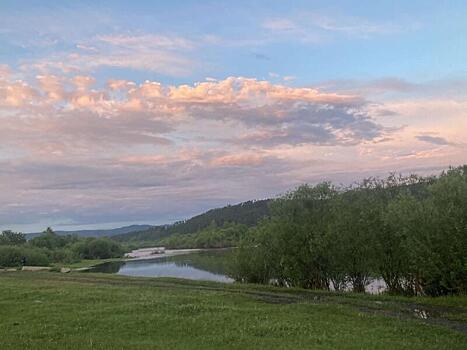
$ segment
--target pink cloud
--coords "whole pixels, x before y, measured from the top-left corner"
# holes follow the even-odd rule
[[[361,98],[354,95],[350,95],[320,92],[319,90],[310,88],[294,88],[255,79],[236,77],[229,77],[222,81],[197,83],[195,86],[182,85],[177,87],[170,87],[169,92],[169,98],[175,101],[198,103],[220,103],[224,104],[233,103],[245,103],[251,105],[256,105],[276,103],[282,101],[299,101],[319,103],[330,103],[334,104],[353,103],[362,102]]]
[[[75,76],[72,80],[74,84],[77,88],[79,90],[88,90],[89,87],[95,83],[95,78],[89,76],[85,76],[79,75],[80,76]]]
[[[169,160],[168,156],[162,155],[138,155],[134,156],[128,156],[121,158],[120,159],[121,162],[130,164],[145,165],[157,165],[166,164]]]
[[[0,64],[0,79],[8,79],[11,74],[11,70],[9,66],[4,64]]]
[[[116,150],[139,145],[155,146],[170,145],[182,136],[183,142],[201,143],[193,137],[195,132],[203,136],[205,144],[211,136],[215,139],[226,133],[223,129],[228,124],[234,128],[228,131],[230,144],[240,141],[261,145],[340,142],[339,138],[346,142],[375,137],[372,133],[380,133],[376,124],[354,112],[365,103],[360,96],[322,92],[317,89],[289,87],[260,80],[238,77],[230,77],[223,80],[202,82],[194,85],[166,86],[158,82],[146,81],[140,84],[123,80],[110,80],[107,85],[98,89],[92,89],[95,79],[89,76],[78,75],[70,77],[51,75],[41,75],[32,83],[8,81],[4,79],[0,81],[0,105],[15,107],[14,114],[3,118],[3,129],[0,133],[4,141],[34,154],[42,154],[49,148],[54,155],[78,154],[92,156],[93,150],[112,147]],[[261,159],[257,156],[243,155],[239,158],[221,158],[212,164],[258,163]],[[202,129],[203,121],[210,122],[209,132]],[[191,136],[184,135],[181,129],[190,129]],[[364,134],[358,135],[360,122]],[[20,141],[15,139],[21,134]]]
[[[255,153],[242,153],[238,154],[231,154],[218,157],[212,159],[211,164],[213,166],[227,166],[225,167],[234,166],[240,166],[245,167],[252,166],[256,166],[260,164],[264,161],[264,157],[262,155]]]
[[[21,207],[22,215],[39,218],[65,212],[91,220],[97,208],[112,208],[108,216],[131,212],[152,215],[153,210],[167,210],[167,203],[182,203],[188,199],[195,201],[205,198],[216,198],[225,203],[226,198],[247,199],[274,195],[298,183],[332,178],[343,179],[349,171],[368,171],[372,174],[412,167],[443,166],[467,161],[465,99],[442,98],[422,99],[401,98],[370,103],[362,95],[308,87],[291,87],[266,81],[241,77],[204,81],[197,84],[172,86],[150,81],[140,83],[124,80],[109,80],[107,85],[95,84],[94,77],[80,74],[42,75],[33,81],[16,81],[14,71],[0,76],[0,163],[6,171],[0,172],[0,188],[5,195],[1,199],[0,218],[12,217]],[[20,206],[11,207],[5,197],[13,198]],[[44,212],[43,216],[37,214],[37,208]]]
[[[22,81],[18,81],[10,82],[0,80],[0,106],[9,107],[19,107],[24,106],[33,102],[38,96],[37,91],[31,87],[26,83]]]
[[[41,76],[37,76],[37,80],[39,83],[41,90],[48,98],[49,102],[57,102],[65,99],[66,95],[64,83],[65,79],[57,76],[51,75],[44,76],[40,75]]]

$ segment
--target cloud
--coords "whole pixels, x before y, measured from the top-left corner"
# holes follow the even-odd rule
[[[241,154],[234,154],[226,155],[215,158],[210,163],[215,166],[228,166],[226,167],[235,166],[253,166],[258,165],[262,163],[264,159],[260,154],[254,153],[245,153]]]
[[[385,22],[372,22],[365,19],[351,16],[333,14],[332,16],[316,13],[312,13],[308,15],[304,14],[304,18],[308,18],[314,26],[326,31],[344,33],[348,35],[359,36],[363,36],[399,33],[407,29],[407,25],[384,21]]]
[[[427,142],[436,145],[448,145],[449,143],[445,138],[437,136],[425,135],[419,135],[415,137],[420,141]]]
[[[271,59],[272,58],[267,55],[262,53],[253,53],[253,55],[256,59],[261,60],[270,61]]]
[[[40,59],[25,61],[22,66],[24,70],[38,70],[45,73],[53,72],[58,73],[63,72],[68,73],[72,72],[93,71],[101,67],[128,68],[136,70],[142,70],[172,76],[186,76],[191,74],[198,64],[189,58],[189,54],[196,46],[194,42],[178,36],[168,36],[143,33],[145,34],[128,34],[100,35],[77,43],[74,50],[60,51]]]
[[[267,145],[311,143],[316,144],[353,144],[376,138],[387,132],[385,128],[375,122],[366,110],[366,102],[358,96],[345,94],[325,93],[313,88],[295,88],[250,78],[232,77],[217,81],[210,80],[192,85],[165,86],[160,83],[148,81],[141,84],[120,80],[110,80],[105,88],[92,89],[94,77],[79,75],[68,78],[48,75],[37,77],[36,84],[1,81],[0,105],[12,107],[9,117],[3,118],[3,127],[0,132],[5,142],[12,145],[16,143],[32,152],[51,152],[57,155],[71,153],[89,153],[97,147],[120,147],[142,145],[169,145],[173,143],[172,138],[183,125],[194,125],[204,120],[213,122],[216,128],[223,128],[226,122],[238,126],[254,136],[231,135],[232,142],[243,141],[263,146]],[[262,138],[255,137],[254,133],[259,130],[264,131]],[[21,140],[16,140],[17,135],[22,135]],[[42,136],[51,135],[50,139]]]
[[[6,79],[10,76],[11,72],[11,71],[8,65],[2,64],[0,64],[0,79]]]
[[[279,74],[273,72],[269,72],[268,75],[270,77],[274,79],[280,79],[284,81],[284,82],[288,82],[296,80],[296,77],[290,75],[282,76]]]
[[[185,38],[174,36],[167,36],[156,34],[147,34],[131,35],[116,34],[112,35],[100,35],[88,44],[104,43],[116,47],[125,48],[131,50],[158,49],[162,48],[171,50],[188,49],[192,49],[196,46],[195,43]]]
[[[0,80],[0,107],[18,107],[25,106],[37,97],[37,92],[26,83],[20,80],[11,82],[4,80]]]
[[[261,27],[277,36],[272,40],[278,40],[286,38],[290,40],[295,40],[300,42],[317,44],[331,39],[335,36],[342,35],[353,38],[362,39],[368,38],[376,36],[398,34],[409,31],[417,30],[422,26],[418,22],[406,20],[398,22],[392,21],[371,21],[367,19],[343,14],[333,13],[331,14],[317,11],[311,12],[302,12],[297,14],[293,14],[288,17],[279,17],[266,19],[261,23]]]
[[[467,80],[465,77],[451,78],[445,78],[415,82],[396,77],[383,77],[378,79],[366,80],[354,80],[350,79],[344,80],[335,80],[322,82],[318,86],[324,91],[329,91],[362,95],[370,97],[380,97],[386,95],[406,97],[409,96],[426,98],[432,96],[439,100],[442,97],[450,99],[467,97]]]
[[[294,76],[284,76],[283,79],[285,81],[292,81],[296,79],[296,77]]]
[[[292,21],[293,20],[282,18],[276,18],[274,19],[269,19],[265,21],[262,23],[262,27],[273,31],[277,31],[284,32],[288,31],[292,32],[298,29],[297,24]]]
[[[0,173],[0,221],[5,222],[51,222],[93,223],[119,221],[123,217],[133,221],[147,221],[151,218],[178,219],[210,207],[249,199],[275,195],[297,184],[329,173],[342,174],[357,163],[362,169],[393,170],[400,166],[426,166],[429,162],[440,163],[465,160],[465,148],[459,140],[465,139],[465,103],[461,100],[434,100],[400,99],[375,103],[358,93],[308,87],[295,87],[247,77],[230,77],[223,79],[209,79],[193,84],[169,85],[154,81],[109,80],[105,85],[88,72],[67,75],[43,74],[29,81],[14,80],[14,71],[0,77],[0,166],[4,169]]]

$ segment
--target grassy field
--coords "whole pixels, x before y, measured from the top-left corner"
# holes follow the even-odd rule
[[[67,263],[58,263],[52,264],[52,266],[57,267],[66,267],[74,269],[81,268],[86,268],[91,267],[108,262],[120,261],[125,260],[122,258],[110,258],[106,259],[84,259],[78,262],[66,264]]]
[[[392,349],[467,349],[467,297],[430,299],[348,294],[342,295],[330,293],[280,289],[266,286],[234,285],[167,279],[132,278],[122,276],[81,273],[64,274],[47,272],[0,272],[0,349]]]

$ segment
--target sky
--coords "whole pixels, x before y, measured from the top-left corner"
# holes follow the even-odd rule
[[[0,228],[32,232],[51,226],[57,229],[108,228],[137,223],[161,224],[187,218],[208,209],[247,200],[274,197],[302,183],[330,182],[347,184],[368,176],[384,176],[391,172],[435,174],[449,167],[467,163],[467,1],[132,1],[0,1],[0,6]]]

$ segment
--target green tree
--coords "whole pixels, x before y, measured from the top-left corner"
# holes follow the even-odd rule
[[[7,231],[3,231],[0,235],[0,245],[21,245],[26,243],[26,238],[24,234],[18,232],[14,232],[10,230],[5,230]]]

